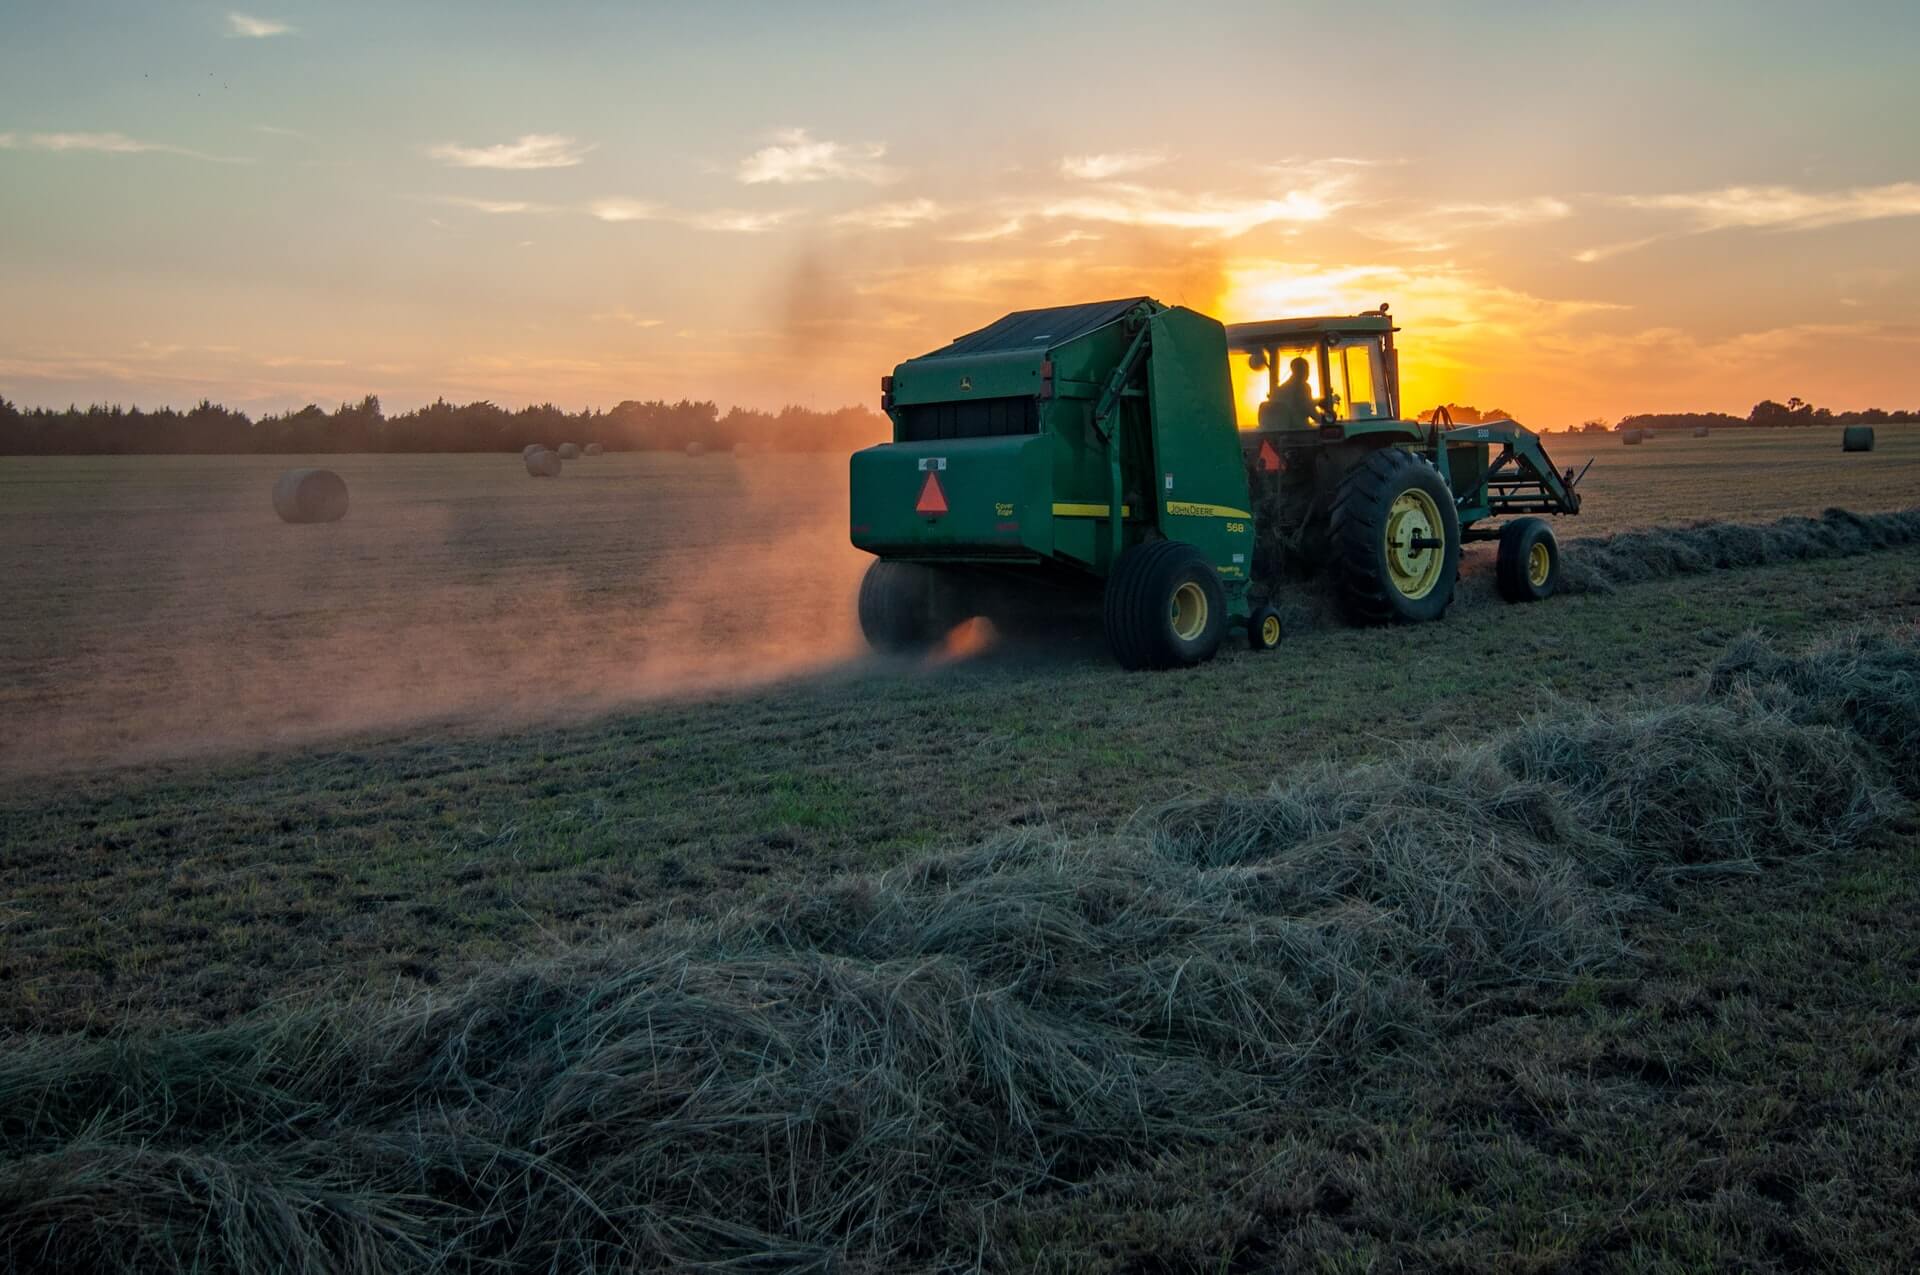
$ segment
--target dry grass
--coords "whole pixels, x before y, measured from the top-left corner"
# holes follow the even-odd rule
[[[1176,1148],[1244,1136],[1269,1111],[1330,1096],[1368,1058],[1431,1053],[1454,1022],[1495,991],[1562,986],[1622,958],[1624,921],[1645,899],[1859,845],[1884,819],[1920,706],[1920,644],[1855,634],[1794,657],[1745,641],[1728,652],[1690,702],[1636,712],[1554,714],[1480,744],[1424,749],[1359,769],[1317,768],[1256,797],[1186,801],[1144,820],[1132,833],[1074,843],[1019,836],[816,891],[775,892],[742,913],[490,977],[449,996],[384,1007],[278,1011],[213,1033],[27,1043],[0,1061],[0,1257],[76,1270],[679,1269],[694,1265],[817,1270],[965,1266],[979,1259],[994,1202],[1020,1199]]]

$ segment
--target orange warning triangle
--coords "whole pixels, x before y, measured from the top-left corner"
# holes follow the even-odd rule
[[[1281,458],[1269,440],[1262,439],[1258,454],[1260,466],[1266,472],[1278,472],[1281,468]]]
[[[917,503],[915,507],[916,512],[923,514],[943,514],[949,511],[949,507],[935,472],[929,470]]]

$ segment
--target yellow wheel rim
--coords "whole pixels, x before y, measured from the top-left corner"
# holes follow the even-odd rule
[[[1205,629],[1209,614],[1208,600],[1204,591],[1197,583],[1187,582],[1177,588],[1171,600],[1170,615],[1172,626],[1177,636],[1184,641],[1195,640]]]
[[[1444,540],[1444,527],[1436,501],[1424,491],[1414,488],[1399,493],[1390,508],[1385,533],[1387,571],[1396,590],[1410,600],[1423,598],[1438,584],[1444,564],[1445,546],[1426,543]]]
[[[1278,616],[1269,615],[1263,618],[1260,631],[1263,645],[1270,647],[1278,644],[1281,638],[1281,625]]]
[[[1527,574],[1532,585],[1537,588],[1545,585],[1551,570],[1551,554],[1545,542],[1536,542],[1529,548],[1527,564]]]

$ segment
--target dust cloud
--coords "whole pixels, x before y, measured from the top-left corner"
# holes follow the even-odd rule
[[[9,490],[24,494],[0,515],[6,533],[0,564],[10,602],[0,617],[0,777],[307,744],[443,720],[498,728],[582,718],[648,699],[716,694],[840,667],[865,657],[853,603],[868,558],[847,543],[845,456],[688,457],[648,453],[570,462],[558,481],[529,482],[516,455],[319,458],[348,479],[353,505],[341,523],[290,527],[272,515],[271,480],[301,458],[143,457],[5,461]]]

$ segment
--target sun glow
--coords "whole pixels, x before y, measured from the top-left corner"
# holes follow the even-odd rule
[[[1294,317],[1354,315],[1390,302],[1397,323],[1407,330],[1399,339],[1402,410],[1413,412],[1462,394],[1459,354],[1449,352],[1463,333],[1497,316],[1483,314],[1485,298],[1445,271],[1415,275],[1396,267],[1363,265],[1333,267],[1270,261],[1240,261],[1227,265],[1213,313],[1225,323]],[[1243,355],[1236,355],[1234,371],[1235,400],[1243,428],[1251,428],[1250,410],[1255,413],[1266,394],[1265,373],[1250,374]],[[1313,368],[1313,392],[1320,394],[1318,365]]]

